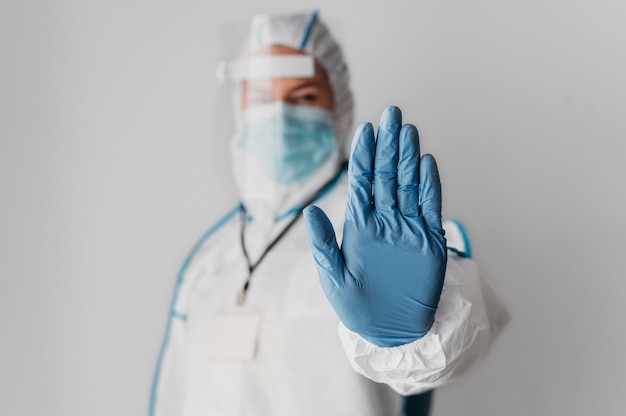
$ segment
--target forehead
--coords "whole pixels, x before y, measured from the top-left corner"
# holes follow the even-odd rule
[[[295,48],[283,45],[269,45],[262,48],[257,49],[251,52],[251,56],[276,55],[291,55],[295,54],[300,55],[306,54]]]

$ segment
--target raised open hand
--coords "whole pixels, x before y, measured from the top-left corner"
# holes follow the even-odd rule
[[[332,306],[345,326],[378,346],[388,347],[408,343],[424,336],[431,327],[442,290],[446,266],[446,242],[441,220],[441,186],[435,159],[428,154],[421,157],[417,129],[411,124],[402,125],[401,111],[396,107],[389,107],[382,113],[377,138],[370,123],[362,124],[355,133],[348,169],[349,180],[343,239],[340,250],[330,221],[320,208],[312,206],[305,209],[304,214],[309,240],[317,266],[321,285]]]

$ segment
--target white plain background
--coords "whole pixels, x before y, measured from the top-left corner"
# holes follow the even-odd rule
[[[463,219],[472,237],[475,255],[510,308],[513,318],[485,361],[453,385],[437,391],[434,415],[623,415],[626,368],[624,241],[626,126],[626,3],[619,1],[526,0],[522,1],[405,1],[357,2],[321,0],[315,4],[273,0],[262,6],[250,1],[2,1],[0,5],[0,415],[146,415],[153,370],[160,346],[176,272],[194,241],[236,202],[228,161],[227,139],[212,133],[217,102],[215,78],[219,26],[256,10],[281,11],[319,7],[322,15],[341,21],[345,51],[352,69],[357,105],[356,120],[376,122],[383,107],[395,103],[420,130],[423,149],[436,155],[443,178],[446,216]]]

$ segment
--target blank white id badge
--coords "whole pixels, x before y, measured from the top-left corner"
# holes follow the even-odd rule
[[[207,354],[209,359],[217,360],[240,361],[249,361],[253,359],[255,355],[261,320],[260,315],[252,313],[241,313],[239,314],[225,314],[217,315],[213,317],[210,324]]]

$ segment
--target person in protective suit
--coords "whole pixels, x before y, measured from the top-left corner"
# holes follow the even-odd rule
[[[149,416],[244,415],[424,415],[429,413],[432,390],[455,379],[486,352],[508,318],[508,313],[483,277],[471,256],[468,238],[459,222],[441,220],[441,183],[434,157],[420,154],[418,132],[412,124],[402,124],[402,114],[396,106],[384,109],[377,132],[370,123],[361,124],[350,141],[354,104],[349,86],[349,71],[340,47],[315,12],[284,15],[256,15],[252,20],[247,44],[239,59],[222,67],[222,76],[233,83],[237,130],[232,140],[233,169],[241,202],[197,242],[178,275],[165,337],[155,375]]]

